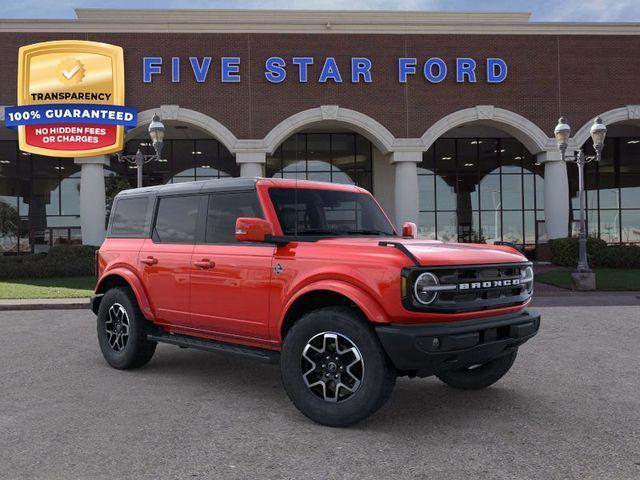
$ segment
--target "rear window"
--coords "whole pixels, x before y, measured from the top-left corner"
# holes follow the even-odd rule
[[[112,215],[110,231],[110,236],[121,237],[139,237],[146,236],[148,229],[146,223],[148,205],[149,201],[149,197],[139,197],[135,198],[126,198],[117,200]]]
[[[153,241],[161,243],[185,243],[190,244],[194,243],[195,239],[199,205],[201,196],[178,196],[161,198],[159,202],[153,234]]]

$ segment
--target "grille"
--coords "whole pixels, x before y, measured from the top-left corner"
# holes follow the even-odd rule
[[[455,312],[481,310],[521,304],[525,302],[531,295],[530,284],[521,282],[524,269],[531,266],[530,262],[520,264],[456,266],[450,267],[422,267],[409,269],[408,279],[411,286],[422,273],[429,272],[438,277],[439,285],[433,288],[439,292],[435,301],[428,305],[422,305],[414,298],[413,294],[408,294],[405,305],[414,310],[449,312]]]

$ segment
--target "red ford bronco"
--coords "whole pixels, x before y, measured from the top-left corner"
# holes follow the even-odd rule
[[[165,185],[124,191],[115,198],[106,239],[97,254],[98,281],[91,308],[97,315],[97,335],[104,358],[115,369],[131,369],[149,363],[159,342],[178,346],[241,355],[280,365],[284,388],[295,406],[313,421],[330,426],[348,426],[372,414],[386,402],[399,375],[424,377],[433,375],[454,388],[479,389],[494,384],[511,368],[520,346],[538,332],[540,315],[525,309],[531,298],[533,287],[533,267],[520,253],[508,246],[465,245],[415,239],[415,224],[406,224],[400,237],[372,195],[355,186],[289,180],[236,178]]]

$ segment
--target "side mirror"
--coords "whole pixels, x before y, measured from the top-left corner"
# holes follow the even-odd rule
[[[273,236],[273,226],[269,221],[258,218],[253,218],[241,217],[236,219],[235,234],[236,239],[242,242],[265,242],[267,236]]]
[[[418,229],[417,231],[417,226],[415,223],[411,222],[405,222],[402,227],[402,237],[407,238],[416,239],[418,235],[417,236]]]

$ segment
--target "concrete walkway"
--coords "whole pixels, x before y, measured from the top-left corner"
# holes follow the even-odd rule
[[[57,310],[80,309],[87,309],[90,307],[89,298],[64,298],[62,299],[0,299],[0,311],[33,310]]]

